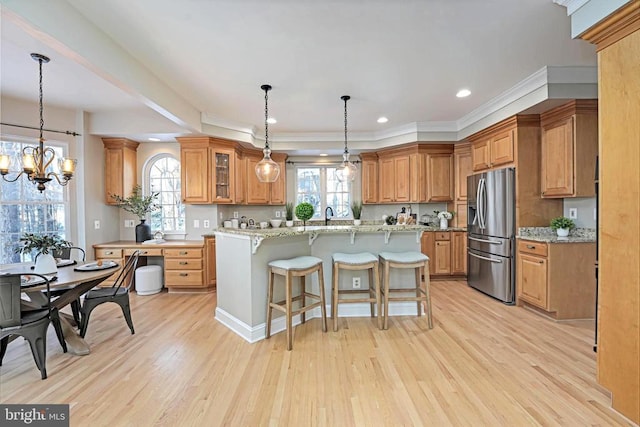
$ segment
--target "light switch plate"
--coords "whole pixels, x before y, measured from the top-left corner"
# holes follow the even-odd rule
[[[204,220],[203,223],[203,227],[205,228],[209,228],[210,226],[210,221],[208,220]]]
[[[233,214],[233,218],[239,218],[239,215],[237,211],[234,211]]]
[[[577,208],[570,208],[569,211],[569,218],[572,219],[577,219]]]
[[[280,211],[276,211],[275,213],[275,217],[278,218],[280,218]]]
[[[198,219],[194,219],[196,220],[193,220],[193,228],[199,228],[200,226],[200,221]]]
[[[94,220],[94,229],[98,230],[99,228],[100,230],[101,223],[100,225],[100,220]]]

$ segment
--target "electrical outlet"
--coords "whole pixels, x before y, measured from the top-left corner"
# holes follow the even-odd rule
[[[125,220],[124,223],[124,227],[127,228],[133,228],[134,226],[134,221],[132,220]]]
[[[353,277],[352,280],[352,288],[355,289],[361,289],[361,278],[359,277]]]
[[[278,218],[280,218],[280,211],[276,211],[275,213],[275,217]]]
[[[203,227],[205,228],[209,228],[210,226],[210,221],[208,220],[204,220],[203,223]]]
[[[572,219],[577,219],[577,208],[570,208],[569,211],[569,218]]]
[[[100,220],[94,220],[94,229],[98,230],[99,228],[100,230],[101,223],[100,225]]]
[[[220,211],[219,216],[220,221],[223,221],[224,217],[223,213],[221,212]]]
[[[200,221],[198,219],[194,219],[196,220],[193,220],[193,228],[199,228],[200,226]]]
[[[239,218],[239,213],[236,211],[234,211],[233,214],[233,218]]]

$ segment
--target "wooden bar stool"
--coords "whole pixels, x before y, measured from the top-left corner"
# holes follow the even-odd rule
[[[382,293],[384,300],[384,329],[388,329],[389,301],[417,301],[417,315],[421,316],[422,311],[421,308],[422,302],[425,302],[429,329],[433,329],[432,318],[432,312],[429,286],[430,288],[429,269],[428,263],[430,259],[425,255],[419,252],[410,251],[397,253],[389,252],[381,252],[379,256],[383,273],[383,280]],[[415,288],[402,288],[390,289],[390,268],[407,269],[411,268],[415,269]],[[415,296],[406,295],[394,297],[390,296],[392,292],[402,292],[406,294],[415,290]],[[424,290],[422,287],[422,275],[421,268],[424,272]]]
[[[336,332],[338,328],[338,303],[353,303],[370,302],[371,317],[375,316],[374,304],[377,308],[378,328],[382,330],[381,301],[381,297],[379,279],[379,262],[376,256],[368,252],[351,254],[343,253],[333,253],[332,305],[333,329]],[[363,270],[368,270],[369,281],[369,285],[368,289],[355,290],[339,290],[339,269],[356,271]],[[339,294],[361,294],[368,293],[368,297],[339,299]]]
[[[272,309],[276,309],[285,313],[286,323],[287,351],[292,349],[292,317],[300,313],[301,323],[305,323],[305,312],[319,306],[321,310],[323,332],[327,331],[323,268],[322,260],[316,257],[308,256],[301,256],[295,258],[271,261],[268,265],[269,269],[268,296],[266,327],[266,339],[270,338],[271,331]],[[285,301],[273,302],[274,274],[285,276]],[[306,276],[315,272],[318,273],[319,295],[311,293],[306,290]],[[292,292],[293,277],[300,277],[300,295],[293,297]],[[294,301],[301,301],[301,305],[295,312],[292,306]],[[306,306],[306,297],[319,300]]]

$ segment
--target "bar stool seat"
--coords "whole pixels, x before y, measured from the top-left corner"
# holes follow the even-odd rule
[[[301,256],[289,259],[271,261],[268,265],[269,275],[267,303],[266,338],[270,338],[271,330],[272,310],[276,309],[285,313],[287,345],[287,351],[292,349],[292,317],[300,313],[301,323],[306,323],[305,312],[317,307],[321,307],[322,325],[323,332],[327,331],[323,268],[322,259],[311,256]],[[277,274],[285,277],[285,301],[273,302],[274,284],[274,277]],[[318,273],[319,294],[314,294],[306,290],[306,276],[313,273]],[[294,297],[292,291],[293,277],[300,277],[300,293]],[[301,301],[301,305],[297,310],[293,310],[294,301]],[[317,300],[316,302],[306,305],[306,297]]]
[[[346,253],[334,253],[332,257],[333,261],[332,300],[333,331],[337,331],[338,327],[338,304],[343,303],[359,303],[366,302],[370,303],[371,317],[375,316],[374,304],[377,308],[378,328],[382,330],[381,301],[381,297],[379,281],[379,262],[378,257],[368,252],[350,254]],[[369,281],[369,285],[368,289],[339,290],[339,269],[357,271],[368,270]],[[366,292],[369,297],[355,298],[340,298],[339,294],[361,294]]]
[[[431,301],[430,297],[429,260],[428,256],[416,251],[410,251],[406,252],[381,252],[379,255],[383,276],[382,295],[384,299],[384,329],[388,329],[389,301],[417,301],[417,315],[421,316],[422,310],[420,310],[424,301],[426,311],[429,329],[433,329]],[[391,288],[390,283],[390,268],[407,269],[415,269],[415,287],[411,288]],[[401,292],[405,294],[401,296],[390,296],[394,292],[396,293]],[[407,293],[415,290],[415,296],[408,296]],[[423,281],[421,277],[424,277],[424,288],[421,286]],[[420,271],[423,270],[424,274]]]

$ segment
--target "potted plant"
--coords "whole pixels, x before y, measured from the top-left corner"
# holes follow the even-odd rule
[[[571,229],[575,228],[575,224],[573,220],[566,217],[561,216],[555,218],[551,220],[550,225],[551,229],[556,231],[558,237],[567,237]]]
[[[358,226],[361,225],[361,215],[363,207],[363,205],[361,201],[354,201],[351,205],[351,210],[353,215],[354,221],[354,225]]]
[[[285,217],[286,221],[285,223],[287,227],[289,227],[293,226],[293,224],[294,204],[291,202],[287,202],[285,206],[286,212]]]
[[[136,227],[136,242],[141,242],[152,239],[151,229],[149,225],[145,223],[147,214],[161,207],[154,201],[160,193],[154,192],[147,196],[142,195],[142,190],[140,185],[136,185],[133,189],[132,193],[129,197],[124,198],[119,195],[113,194],[109,195],[116,201],[116,206],[117,206],[135,215],[139,218],[140,222]]]
[[[71,247],[71,243],[56,235],[25,233],[19,240],[20,245],[14,252],[24,254],[36,251],[34,272],[41,274],[51,274],[57,272],[57,268],[56,261],[53,256],[53,251]]]
[[[306,226],[306,221],[313,217],[314,209],[313,205],[307,202],[303,202],[298,204],[295,208],[295,214],[297,218],[303,221],[303,226]]]
[[[434,211],[434,212],[440,221],[440,229],[447,229],[448,227],[448,221],[452,219],[455,214],[455,212],[451,211]]]

